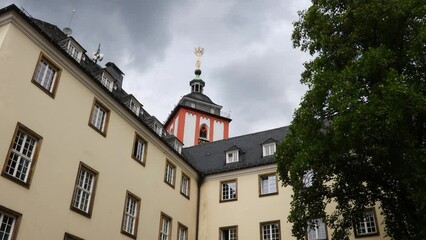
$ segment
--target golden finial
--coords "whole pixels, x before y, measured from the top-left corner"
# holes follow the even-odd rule
[[[204,48],[203,48],[199,46],[200,47],[195,48],[194,52],[197,57],[196,65],[196,69],[200,69],[201,62],[200,59],[201,57],[204,53]]]

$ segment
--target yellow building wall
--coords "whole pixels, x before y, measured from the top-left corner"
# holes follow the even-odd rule
[[[292,225],[287,220],[290,210],[290,206],[292,191],[290,187],[282,187],[280,181],[278,185],[278,194],[259,197],[259,176],[262,175],[276,172],[276,165],[267,165],[243,170],[226,173],[221,173],[209,176],[204,179],[201,185],[200,208],[200,240],[216,240],[220,239],[219,232],[219,228],[230,226],[238,226],[238,239],[261,239],[260,230],[260,223],[280,220],[280,227],[281,239],[297,239],[291,235]],[[236,201],[220,202],[220,197],[221,181],[237,179],[237,192],[238,196]],[[380,236],[371,236],[360,238],[368,240],[389,239],[384,237],[384,227],[382,223],[383,219],[377,207],[376,206]],[[328,239],[331,239],[331,232],[328,228]],[[352,235],[350,239],[356,239]]]
[[[0,26],[0,161],[2,168],[7,158],[7,154],[17,123],[21,123],[40,135],[43,139],[31,184],[29,189],[0,176],[0,204],[22,214],[21,222],[17,239],[62,239],[65,232],[87,239],[130,239],[121,233],[121,223],[127,190],[141,198],[141,208],[138,231],[138,239],[157,239],[159,235],[160,214],[163,212],[172,217],[172,239],[176,239],[178,222],[188,226],[189,239],[195,239],[197,188],[197,176],[195,171],[190,168],[158,139],[127,112],[88,79],[76,79],[85,75],[57,50],[47,43],[40,40],[40,35],[17,17],[14,24],[8,23]],[[91,219],[70,210],[70,206],[77,173],[80,161],[99,172],[97,186]],[[41,51],[63,70],[54,99],[38,88],[31,80]],[[88,126],[91,109],[95,97],[111,110],[106,138]],[[148,142],[146,166],[141,165],[131,158],[135,130]],[[176,180],[174,189],[164,182],[166,158],[176,165]],[[180,194],[181,171],[191,177],[191,191],[189,200]]]

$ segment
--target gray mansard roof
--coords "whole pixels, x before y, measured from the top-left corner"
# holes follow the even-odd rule
[[[182,155],[197,169],[203,174],[205,175],[242,169],[274,163],[274,156],[269,156],[263,157],[262,144],[271,142],[274,140],[277,142],[281,142],[288,130],[288,126],[269,130],[240,136],[195,146],[182,149]],[[226,164],[226,152],[232,149],[239,149],[239,162],[231,163]]]

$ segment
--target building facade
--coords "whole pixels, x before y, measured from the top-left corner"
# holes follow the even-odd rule
[[[199,78],[201,71],[196,71],[196,77],[191,83],[191,93],[185,96],[164,125],[156,118],[148,113],[136,98],[121,88],[124,74],[114,63],[109,62],[103,67],[86,54],[85,50],[73,37],[66,34],[56,26],[34,18],[18,7],[13,5],[0,9],[0,158],[2,170],[0,180],[0,239],[139,239],[182,240],[291,239],[291,226],[286,219],[290,209],[291,189],[282,187],[278,179],[273,156],[276,144],[284,138],[287,127],[232,138],[228,138],[230,116],[224,117],[220,114],[221,106],[215,104],[202,93],[203,81]],[[369,209],[364,220],[355,226],[358,237],[369,239],[385,239],[381,216],[377,208]],[[307,239],[328,239],[331,235],[320,219],[315,221],[317,228],[307,230]]]

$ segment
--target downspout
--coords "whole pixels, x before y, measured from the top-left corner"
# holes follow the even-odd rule
[[[200,206],[201,186],[203,182],[204,178],[204,175],[202,174],[200,174],[198,181],[197,201],[196,218],[196,240],[200,239],[199,238],[199,228],[200,210]]]

